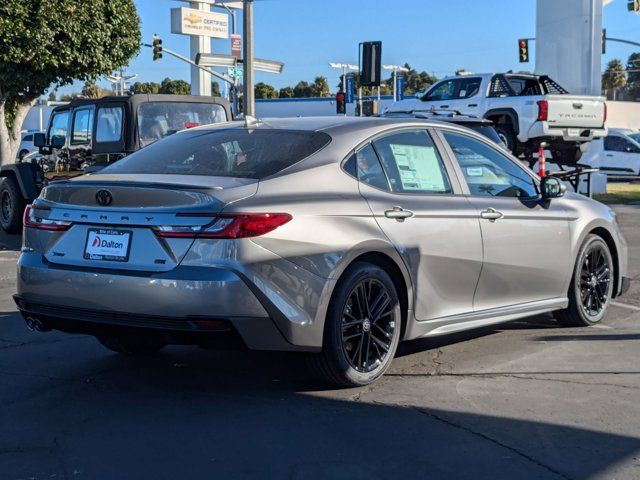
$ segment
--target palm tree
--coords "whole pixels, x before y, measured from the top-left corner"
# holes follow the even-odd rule
[[[602,86],[607,90],[611,90],[613,100],[616,100],[617,90],[625,86],[627,82],[627,77],[625,68],[620,59],[613,59],[608,64],[602,76]]]

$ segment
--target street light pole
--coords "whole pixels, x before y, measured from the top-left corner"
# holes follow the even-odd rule
[[[250,116],[255,116],[255,104],[253,67],[254,59],[253,22],[253,0],[243,0],[243,32],[244,36],[243,51],[243,69],[243,83],[244,97],[243,101],[245,117]]]

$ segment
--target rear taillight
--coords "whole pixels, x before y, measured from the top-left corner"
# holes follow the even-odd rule
[[[604,102],[603,105],[604,105],[603,120],[603,124],[606,123],[608,114],[608,108],[606,102]]]
[[[26,205],[23,216],[23,225],[28,228],[33,228],[51,231],[66,231],[72,226],[71,222],[52,220],[42,218],[37,216],[32,205]]]
[[[548,101],[544,100],[542,100],[537,102],[538,108],[538,116],[537,120],[540,121],[547,121],[548,117]]]
[[[214,238],[225,239],[254,237],[263,235],[283,225],[292,219],[291,215],[284,213],[262,213],[240,214],[215,214],[193,213],[178,213],[177,217],[211,217],[214,221],[204,226],[163,226],[155,227],[155,232],[157,236],[165,238]]]

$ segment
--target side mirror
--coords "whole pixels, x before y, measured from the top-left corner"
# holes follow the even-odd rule
[[[34,133],[33,138],[33,142],[34,146],[39,147],[45,147],[46,145],[46,137],[44,133]]]
[[[415,94],[415,98],[418,99],[423,99],[424,95],[425,97],[426,92],[416,92]]]
[[[553,176],[549,176],[542,179],[540,186],[542,198],[545,199],[549,199],[563,197],[565,193],[566,189],[566,185],[559,179]]]

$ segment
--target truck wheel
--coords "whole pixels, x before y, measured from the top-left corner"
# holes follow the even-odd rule
[[[517,150],[516,138],[512,126],[507,124],[497,124],[496,129],[498,135],[509,151],[516,155],[517,155],[516,148]]]
[[[4,177],[0,183],[0,225],[5,232],[10,233],[19,233],[22,227],[22,216],[26,203],[14,179],[10,177]]]

